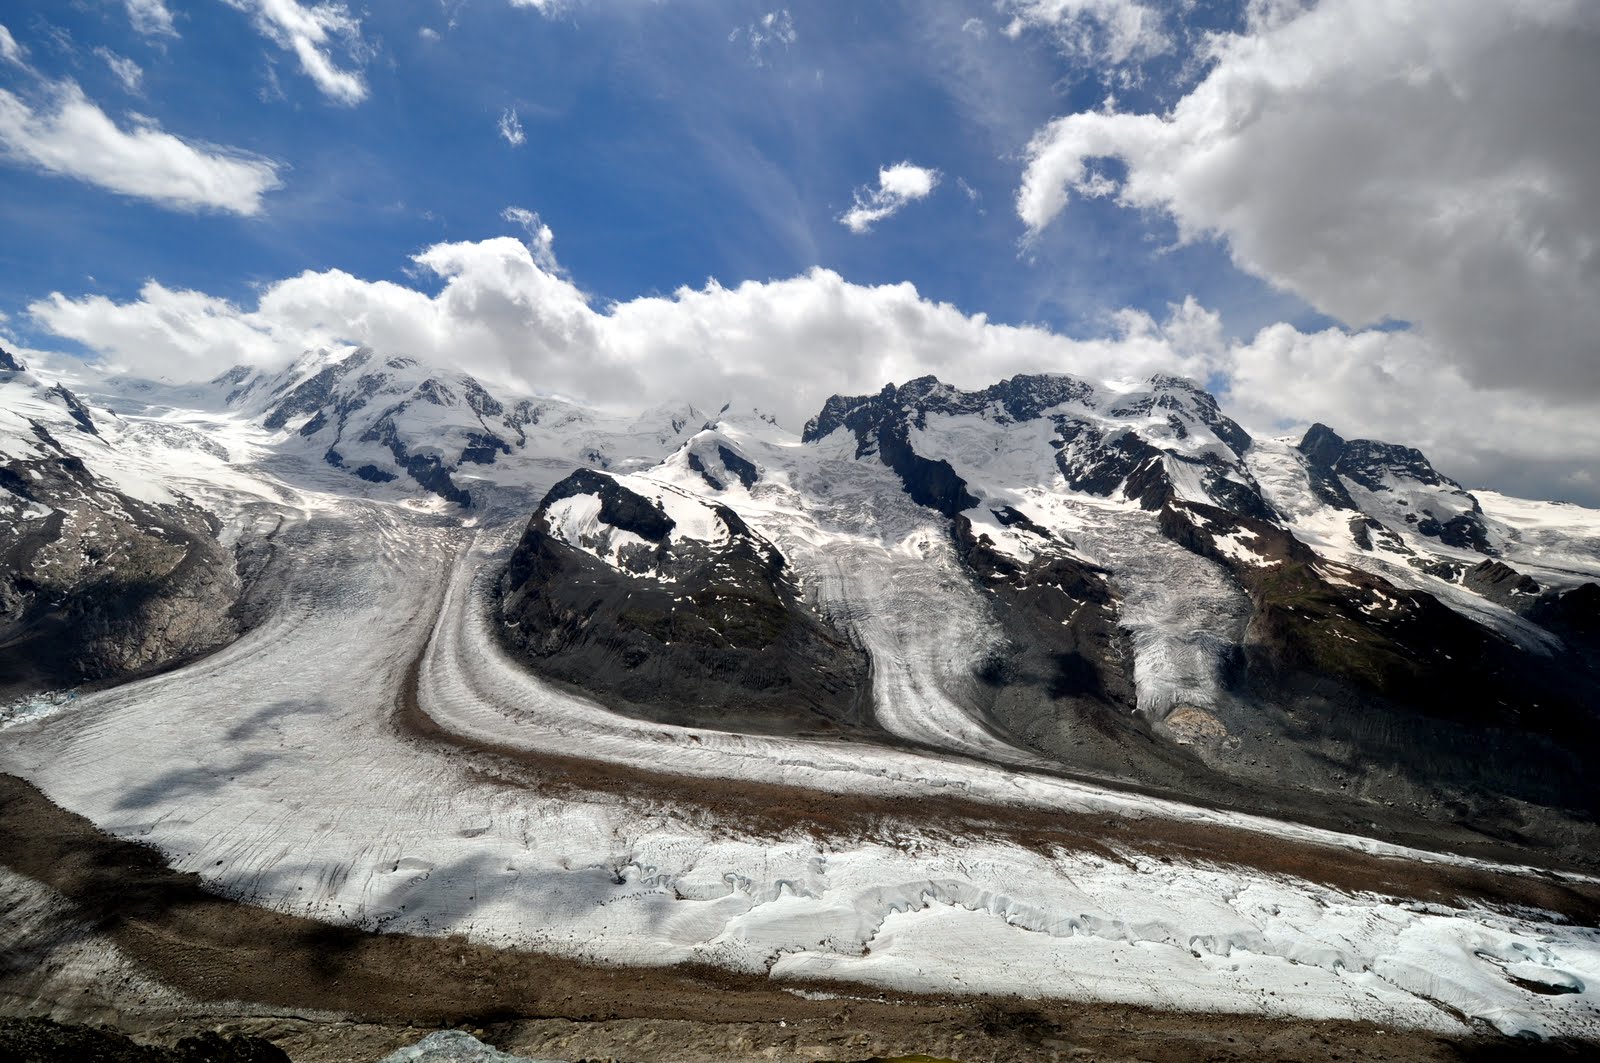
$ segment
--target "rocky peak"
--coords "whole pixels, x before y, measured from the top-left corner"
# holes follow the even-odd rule
[[[0,371],[17,372],[27,372],[27,366],[5,349],[0,347]]]
[[[594,495],[600,502],[599,519],[606,524],[658,544],[664,541],[675,526],[675,522],[656,504],[620,484],[611,476],[594,470],[579,469],[552,487],[540,504],[540,511],[546,511],[557,502],[582,495]]]
[[[1296,448],[1304,457],[1313,490],[1323,502],[1340,509],[1362,510],[1352,492],[1352,485],[1366,492],[1386,516],[1413,527],[1416,532],[1451,546],[1487,554],[1493,552],[1479,502],[1456,481],[1438,472],[1420,449],[1368,439],[1345,440],[1327,426],[1317,422],[1307,432]]]

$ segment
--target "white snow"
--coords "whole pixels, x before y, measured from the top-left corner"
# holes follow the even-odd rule
[[[541,682],[500,652],[485,598],[517,523],[484,517],[475,528],[367,489],[339,471],[285,454],[243,415],[155,402],[125,415],[129,470],[183,466],[179,489],[238,521],[265,508],[276,516],[284,582],[273,612],[241,641],[181,669],[7,718],[0,768],[32,780],[55,801],[120,836],[145,840],[231,896],[339,923],[439,934],[619,963],[711,962],[779,980],[833,978],[904,991],[1007,993],[1263,1014],[1356,1018],[1459,1031],[1461,1015],[1543,1035],[1600,1033],[1600,933],[1537,912],[1420,905],[1197,859],[1159,862],[1133,851],[1104,856],[931,831],[906,820],[870,837],[758,836],[709,812],[690,819],[668,803],[611,794],[560,796],[519,786],[504,762],[404,735],[395,720],[414,663],[418,704],[449,732],[511,751],[580,756],[639,770],[917,800],[951,794],[980,805],[1179,819],[1410,860],[1476,863],[1362,838],[1106,789],[1052,775],[964,711],[959,688],[994,636],[985,596],[962,573],[939,520],[908,501],[889,470],[857,459],[845,433],[809,448],[766,422],[725,422],[716,432],[763,469],[753,488],[734,483],[717,496],[785,552],[808,592],[868,646],[882,720],[911,747],[763,737],[637,722]],[[984,456],[975,427],[931,417],[927,430],[986,505],[1013,505],[1115,575],[1135,652],[1140,705],[1151,712],[1216,696],[1216,658],[1243,628],[1243,596],[1219,569],[1162,538],[1151,515],[1122,500],[1074,495],[1019,433]],[[677,459],[623,479],[662,500],[685,536],[715,535],[702,481]],[[581,538],[599,507],[574,498],[557,520]],[[177,426],[221,443],[227,458],[210,456],[182,431],[141,433],[137,424]]]

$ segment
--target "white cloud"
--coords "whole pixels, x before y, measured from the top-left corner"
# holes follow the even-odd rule
[[[20,66],[25,66],[24,54],[21,47],[4,24],[0,24],[0,60]]]
[[[797,42],[798,36],[791,14],[786,8],[767,13],[746,27],[736,28],[730,32],[728,39],[732,43],[743,37],[748,43],[750,61],[757,66],[766,66],[768,52],[779,46],[786,48]]]
[[[1414,332],[1370,330],[1352,333],[1337,329],[1304,334],[1283,323],[1262,329],[1249,343],[1230,347],[1225,360],[1231,390],[1226,406],[1244,423],[1267,429],[1289,417],[1298,427],[1320,420],[1346,436],[1384,439],[1422,448],[1442,471],[1471,485],[1492,484],[1538,497],[1572,491],[1596,505],[1600,495],[1576,475],[1600,466],[1600,398],[1582,393],[1554,400],[1516,388],[1481,387],[1452,363],[1452,355]]]
[[[74,82],[50,86],[50,105],[37,108],[8,91],[0,90],[0,150],[9,160],[63,176],[75,178],[124,195],[142,198],[176,209],[226,211],[249,216],[260,212],[262,195],[280,185],[274,162],[219,146],[185,140],[162,130],[150,120],[139,119],[125,130],[86,97]]]
[[[557,275],[562,273],[553,251],[554,235],[552,229],[543,221],[538,213],[521,207],[511,206],[502,210],[502,218],[519,226],[527,233],[527,245],[537,266],[545,272]]]
[[[562,0],[510,0],[511,6],[515,7],[532,8],[548,15],[553,13],[561,6]]]
[[[138,32],[147,36],[177,36],[173,16],[163,0],[126,0],[124,5],[133,28]]]
[[[367,282],[340,271],[308,272],[265,287],[254,309],[150,282],[137,300],[118,304],[98,294],[75,299],[56,293],[28,308],[39,326],[82,343],[122,369],[183,379],[206,378],[233,364],[281,365],[311,346],[344,340],[432,359],[496,380],[619,406],[639,406],[682,396],[714,407],[729,398],[760,405],[798,427],[835,391],[876,392],[883,384],[934,371],[959,384],[977,387],[1014,372],[1049,369],[1119,377],[1171,369],[1205,376],[1218,356],[1210,340],[1197,344],[1185,320],[1204,311],[1188,307],[1163,324],[1135,312],[1121,316],[1107,340],[1075,341],[1038,329],[997,325],[921,297],[911,284],[859,287],[821,268],[793,279],[725,288],[717,284],[595,308],[554,262],[548,230],[532,213],[513,208],[507,219],[531,226],[529,243],[509,237],[434,245],[414,257],[416,267],[445,281],[437,295],[385,281]]]
[[[128,92],[136,94],[141,91],[143,70],[134,60],[117,54],[104,47],[95,47],[94,54],[103,60]]]
[[[370,54],[361,34],[360,20],[352,16],[343,4],[330,2],[304,6],[297,0],[224,0],[232,7],[251,14],[257,30],[280,47],[295,54],[303,71],[327,98],[339,104],[352,106],[366,99],[369,89],[359,70],[344,69],[333,60],[332,53],[336,48],[343,50],[351,64],[359,68]]]
[[[1210,72],[1168,114],[1078,113],[1052,122],[1034,137],[1016,207],[1034,233],[1060,215],[1071,193],[1114,192],[1123,205],[1168,213],[1184,241],[1219,234],[1240,267],[1299,295],[1316,308],[1354,327],[1390,319],[1414,323],[1418,337],[1477,387],[1536,388],[1553,397],[1600,396],[1600,297],[1600,144],[1591,115],[1600,90],[1600,7],[1582,0],[1478,0],[1471,4],[1397,4],[1387,0],[1327,0],[1310,9],[1272,1],[1254,5],[1246,31],[1212,39]],[[1122,162],[1127,177],[1115,181],[1092,165],[1104,157]]]
[[[839,218],[840,222],[856,234],[868,233],[874,224],[894,214],[910,203],[925,198],[933,192],[940,180],[940,171],[917,166],[907,161],[879,169],[879,186],[875,189],[863,187],[856,190],[853,207]]]
[[[1141,61],[1171,51],[1172,45],[1158,10],[1134,0],[1006,0],[999,6],[1013,15],[1004,32],[1015,39],[1028,29],[1047,32],[1066,55],[1071,58],[1115,64]]]
[[[509,144],[514,147],[520,147],[526,142],[526,136],[518,115],[515,109],[508,107],[502,112],[497,124],[499,135]]]
[[[1159,371],[1230,382],[1223,405],[1253,431],[1275,432],[1283,422],[1323,420],[1348,437],[1368,436],[1421,446],[1445,472],[1467,481],[1596,498],[1578,474],[1600,465],[1600,402],[1581,397],[1555,405],[1513,390],[1483,388],[1453,369],[1444,353],[1414,333],[1378,331],[1302,333],[1287,325],[1270,326],[1245,343],[1227,342],[1220,317],[1189,299],[1160,320],[1130,309],[1111,316],[1100,339],[1071,339],[1039,328],[1002,325],[923,298],[910,283],[862,287],[822,268],[788,280],[689,289],[597,308],[559,269],[549,228],[531,210],[507,208],[504,217],[528,230],[527,243],[510,237],[432,246],[415,257],[415,266],[445,282],[436,295],[391,282],[362,280],[342,271],[308,272],[267,286],[254,308],[150,282],[133,302],[55,294],[28,307],[37,325],[83,344],[117,368],[180,379],[207,378],[236,363],[280,366],[309,347],[339,342],[367,343],[385,353],[414,355],[525,389],[574,395],[604,405],[637,408],[680,397],[713,409],[729,399],[761,407],[797,428],[833,393],[867,393],[929,372],[962,387],[979,387],[1020,372],[1068,372],[1095,379],[1133,382]]]
[[[428,43],[438,42],[441,38],[440,32],[430,27],[421,27],[418,32],[419,38]]]

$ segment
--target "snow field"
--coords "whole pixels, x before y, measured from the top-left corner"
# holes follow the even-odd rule
[[[637,724],[551,690],[498,654],[481,608],[487,548],[468,549],[465,535],[395,506],[353,502],[294,524],[279,539],[296,556],[278,613],[237,644],[179,671],[79,699],[55,715],[8,728],[0,768],[30,778],[55,800],[121,836],[146,839],[229,894],[285,911],[386,930],[444,934],[618,963],[661,964],[694,958],[780,979],[844,979],[894,990],[1005,992],[1292,1015],[1366,1017],[1444,1029],[1458,1024],[1431,999],[1501,1026],[1549,1033],[1599,1030],[1600,944],[1593,931],[1482,910],[1425,910],[1243,870],[1026,849],[1004,841],[942,838],[908,828],[887,839],[758,838],[677,808],[600,795],[575,799],[546,798],[495,780],[493,760],[401,737],[391,722],[413,656],[425,647],[417,697],[448,728],[471,737],[641,767],[905,797],[959,789],[979,799],[1256,823],[960,759]],[[1547,984],[1582,984],[1582,990],[1548,998],[1514,984],[1508,964],[1532,965]]]

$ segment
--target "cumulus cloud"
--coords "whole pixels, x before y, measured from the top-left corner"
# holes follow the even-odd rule
[[[1207,376],[1220,350],[1206,314],[1190,304],[1163,323],[1133,311],[1118,317],[1105,340],[1075,341],[1038,328],[1005,326],[923,298],[910,283],[861,287],[821,268],[791,279],[726,288],[716,283],[597,308],[558,268],[546,226],[520,207],[506,216],[533,229],[528,243],[511,237],[435,245],[414,256],[416,268],[445,282],[436,295],[386,281],[365,281],[342,271],[308,272],[263,288],[254,308],[149,282],[136,300],[119,304],[98,294],[74,299],[56,292],[28,308],[38,326],[86,345],[110,364],[128,371],[184,379],[206,378],[235,363],[278,366],[316,345],[350,341],[439,361],[494,380],[625,408],[682,397],[713,407],[731,398],[762,406],[798,427],[834,391],[876,391],[884,384],[933,371],[961,385],[979,386],[1015,372],[1050,370],[1132,379],[1159,370]]]
[[[360,22],[341,3],[318,3],[307,7],[296,0],[225,0],[230,6],[250,14],[258,31],[280,47],[296,56],[303,71],[328,100],[347,106],[358,104],[367,97],[369,89],[359,69],[369,55],[369,49],[362,37]],[[334,50],[341,50],[356,70],[344,69],[333,59]]]
[[[209,378],[232,364],[279,367],[309,348],[339,343],[368,344],[386,354],[408,354],[467,371],[493,383],[631,409],[682,398],[712,409],[729,400],[761,407],[796,429],[833,393],[867,393],[929,372],[969,389],[1021,372],[1063,372],[1130,385],[1159,371],[1223,383],[1222,404],[1255,433],[1272,434],[1324,420],[1345,435],[1387,439],[1422,447],[1443,470],[1468,482],[1600,502],[1600,486],[1582,484],[1582,473],[1600,465],[1600,403],[1580,396],[1554,405],[1522,393],[1481,387],[1453,368],[1444,352],[1413,332],[1328,330],[1308,334],[1279,323],[1242,342],[1228,340],[1220,316],[1189,298],[1159,318],[1135,309],[1114,313],[1098,338],[1070,338],[1036,327],[1004,325],[925,298],[909,283],[863,287],[822,268],[785,280],[683,289],[598,307],[560,270],[549,229],[533,211],[512,207],[503,216],[526,230],[527,241],[510,237],[433,245],[413,258],[418,271],[444,282],[436,294],[388,281],[367,281],[338,270],[304,273],[264,287],[253,307],[151,281],[132,302],[54,294],[28,307],[36,325],[85,345],[116,369],[183,380]]]
[[[136,31],[147,36],[162,36],[177,37],[173,16],[163,0],[125,0],[125,7],[131,24]]]
[[[104,47],[96,47],[93,54],[102,59],[128,92],[137,94],[141,91],[143,70],[134,60],[117,54]]]
[[[1231,346],[1224,360],[1230,391],[1226,405],[1239,420],[1260,430],[1323,421],[1348,437],[1380,438],[1419,447],[1446,473],[1472,486],[1489,484],[1534,497],[1565,497],[1600,505],[1600,484],[1584,481],[1584,471],[1600,467],[1600,399],[1582,393],[1554,400],[1522,389],[1479,386],[1454,364],[1450,353],[1411,331],[1329,329],[1305,334],[1284,323],[1263,328],[1250,342]]]
[[[10,161],[181,210],[215,210],[247,215],[260,213],[263,195],[280,185],[275,162],[224,147],[184,139],[167,132],[148,119],[137,118],[128,129],[118,125],[73,82],[65,82],[48,87],[49,100],[40,107],[0,88],[0,152]]]
[[[497,126],[499,134],[507,143],[514,147],[520,147],[526,142],[526,136],[518,115],[515,109],[508,107],[503,111],[498,120]]]
[[[1041,129],[1030,144],[1016,210],[1033,233],[1059,216],[1071,195],[1113,194],[1124,206],[1165,212],[1184,241],[1219,235],[1240,267],[1298,295],[1351,328],[1390,320],[1412,323],[1417,337],[1476,387],[1534,388],[1563,401],[1575,390],[1600,398],[1600,298],[1600,147],[1591,102],[1600,97],[1600,7],[1577,0],[1481,0],[1472,4],[1396,4],[1385,0],[1327,0],[1311,8],[1278,2],[1254,4],[1245,31],[1211,38],[1208,73],[1170,112],[1141,114],[1100,111],[1068,115]],[[1116,159],[1126,176],[1114,178],[1097,160]]]
[[[937,170],[921,167],[908,162],[901,162],[880,169],[878,188],[863,187],[856,190],[852,209],[841,215],[839,221],[854,233],[861,234],[871,231],[874,224],[896,213],[910,203],[928,197],[939,184],[941,174]]]
[[[1017,38],[1030,29],[1047,32],[1068,57],[1117,65],[1145,60],[1172,50],[1172,42],[1156,9],[1133,0],[1008,0],[1000,5],[1013,16],[1005,28],[1006,35]]]

